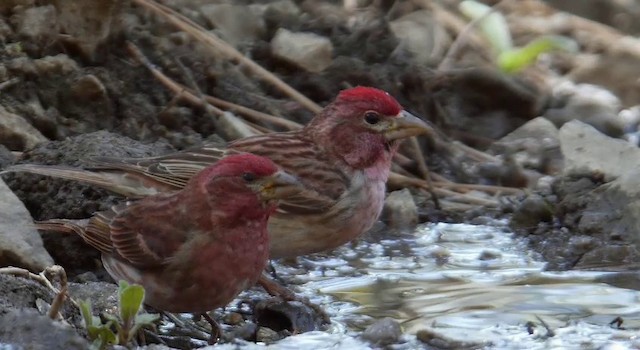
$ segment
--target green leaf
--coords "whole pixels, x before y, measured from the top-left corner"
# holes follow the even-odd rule
[[[91,313],[92,309],[91,306],[91,302],[88,300],[79,300],[78,303],[85,325],[85,328],[89,329],[88,328],[94,325],[94,321],[95,321],[94,317]]]
[[[571,52],[575,52],[579,49],[576,42],[568,37],[558,36],[543,36],[531,42],[524,47],[510,50],[501,53],[498,57],[498,65],[501,70],[508,73],[514,73],[523,69],[530,65],[537,59],[540,54],[556,50],[561,50]]]
[[[107,344],[116,344],[116,335],[110,328],[105,325],[97,326],[91,326],[88,330],[88,332],[96,337],[93,339],[99,339],[101,343],[101,349]]]
[[[501,13],[495,11],[489,14],[491,7],[477,1],[469,0],[461,2],[458,7],[463,14],[472,20],[478,20],[478,27],[483,35],[491,44],[496,55],[500,55],[501,53],[512,49],[513,45],[509,28],[504,17]]]
[[[131,334],[136,334],[140,329],[141,328],[148,325],[151,325],[161,317],[157,314],[152,314],[144,313],[136,316],[134,326],[132,327]]]
[[[142,314],[137,315],[135,319],[135,324],[138,325],[138,324],[143,325],[148,325],[152,324],[160,318],[161,317],[157,314],[142,313]]]
[[[120,315],[123,323],[129,325],[133,321],[141,306],[144,299],[145,292],[142,286],[136,284],[123,286],[126,282],[120,280],[119,303]]]

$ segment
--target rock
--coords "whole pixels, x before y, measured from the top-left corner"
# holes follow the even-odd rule
[[[560,130],[559,135],[562,153],[565,160],[564,174],[581,174],[597,172],[604,174],[605,182],[629,173],[633,169],[640,166],[640,150],[635,146],[622,140],[611,138],[599,132],[593,127],[579,121],[572,121],[564,125]]]
[[[92,74],[82,76],[74,81],[70,91],[72,96],[79,99],[89,101],[101,99],[108,99],[106,87],[102,83],[99,78]]]
[[[496,260],[502,258],[502,253],[500,250],[494,249],[483,249],[483,251],[479,254],[478,259],[478,260],[483,261]]]
[[[113,20],[123,6],[123,2],[119,0],[81,1],[55,0],[54,4],[58,13],[58,24],[63,32],[66,34],[66,41],[70,43],[74,43],[85,58],[92,60],[96,58],[96,48],[105,41],[113,31],[115,23],[119,23]]]
[[[9,165],[13,164],[15,161],[15,157],[8,148],[7,148],[3,145],[0,144],[0,170],[1,170]]]
[[[403,231],[412,231],[418,223],[418,209],[412,195],[408,189],[401,189],[403,190],[394,191],[389,194],[385,200],[385,201],[381,218],[390,228]]]
[[[616,253],[609,253],[610,249],[600,254],[615,259],[616,263],[625,264],[633,261],[640,262],[637,246],[640,245],[640,168],[633,163],[633,169],[611,182],[601,186],[596,193],[596,199],[588,201],[579,223],[578,229],[582,232],[593,232],[598,229],[609,239],[621,245],[625,243],[633,243],[635,247],[624,247]],[[584,259],[594,261],[588,257]],[[610,243],[608,247],[614,245]],[[640,150],[636,149],[639,154]]]
[[[534,177],[534,173],[528,176],[521,165],[516,160],[511,151],[503,156],[498,162],[493,162],[481,163],[476,166],[474,170],[475,174],[483,178],[486,183],[493,185],[522,188],[527,186],[530,182],[529,177]]]
[[[283,28],[279,28],[271,42],[271,50],[273,55],[311,72],[321,72],[331,64],[333,52],[333,46],[331,42],[328,38],[312,33],[295,33]]]
[[[48,266],[53,265],[53,259],[45,249],[41,237],[37,231],[33,226],[33,221],[27,210],[23,204],[13,193],[0,178],[0,266],[16,266],[26,268],[34,272],[39,272]]]
[[[636,37],[624,37],[602,52],[592,56],[588,59],[584,58],[577,60],[578,64],[570,73],[567,77],[573,81],[580,83],[596,84],[601,89],[608,89],[623,102],[624,106],[631,106],[640,104],[640,94],[638,87],[636,78],[640,73],[637,63],[640,58],[638,51],[634,49],[638,44]],[[588,94],[585,98],[589,98]]]
[[[600,131],[612,137],[619,137],[624,134],[625,124],[624,119],[618,116],[621,106],[619,99],[607,90],[598,86],[587,84],[575,84],[567,82],[555,88],[552,95],[551,106],[543,115],[559,127],[572,120],[576,119],[593,126]]]
[[[266,29],[264,19],[252,10],[252,6],[225,4],[207,4],[200,7],[200,12],[215,28],[221,32],[221,35],[227,42],[236,47],[243,43],[253,42],[265,35]]]
[[[5,42],[7,42],[9,38],[13,33],[13,31],[10,25],[2,18],[0,18],[0,41]],[[0,81],[4,81],[6,80],[0,73]]]
[[[9,344],[9,349],[33,349],[37,350],[52,349],[78,350],[89,349],[89,343],[83,338],[78,335],[71,327],[63,325],[60,321],[55,321],[32,310],[14,310],[0,316],[0,339],[2,339],[2,348],[6,349],[6,344]]]
[[[18,15],[18,23],[16,32],[26,41],[30,42],[41,43],[54,42],[58,34],[57,25],[57,17],[55,7],[51,5],[35,7],[28,8]]]
[[[479,349],[491,346],[491,341],[477,342],[466,340],[463,335],[458,336],[458,339],[453,338],[441,333],[434,329],[425,328],[417,331],[416,336],[419,341],[429,345],[431,347],[438,349]]]
[[[93,314],[98,315],[105,312],[114,315],[118,315],[118,304],[117,295],[118,287],[115,283],[99,282],[95,282],[73,283],[69,282],[68,286],[69,296],[75,300],[90,300]]]
[[[552,205],[546,201],[543,197],[534,194],[529,196],[523,201],[522,201],[512,216],[510,222],[511,227],[518,229],[529,229],[534,228],[541,222],[551,222],[554,214]]]
[[[35,147],[38,144],[49,140],[44,136],[21,116],[7,111],[4,107],[0,106],[0,142],[11,150],[19,150],[21,151]]]
[[[397,50],[403,50],[409,52],[414,62],[420,65],[427,65],[442,57],[451,43],[451,39],[439,21],[433,19],[432,11],[423,10],[419,10],[394,20],[389,23],[390,28],[393,34],[399,41],[399,45]]]
[[[300,8],[291,0],[281,0],[270,2],[265,5],[264,14],[265,23],[269,33],[272,33],[280,27],[289,28],[296,28],[302,20]]]
[[[375,345],[383,346],[398,343],[402,335],[402,330],[399,322],[391,318],[386,317],[368,326],[364,331],[361,337]]]
[[[24,75],[28,77],[40,77],[60,74],[62,75],[69,74],[78,70],[80,70],[76,62],[64,54],[59,54],[54,56],[48,56],[37,59],[31,59],[27,57],[19,57],[9,61],[6,65],[8,69],[12,71],[12,73]]]
[[[254,318],[257,325],[261,327],[267,327],[277,332],[286,331],[293,333],[301,333],[313,331],[319,329],[322,322],[321,318],[316,313],[313,309],[299,302],[289,302],[278,299],[268,299],[257,304],[254,309]]]
[[[53,292],[41,284],[30,279],[2,273],[0,276],[0,316],[12,310],[34,309],[39,300],[49,304],[52,302],[55,296]],[[61,310],[62,316],[66,318],[78,314],[77,309],[69,303],[65,303]],[[0,335],[0,341],[4,340]]]
[[[510,153],[518,163],[529,169],[534,169],[545,174],[555,174],[563,169],[563,159],[560,151],[559,132],[557,127],[547,119],[543,117],[538,117],[527,122],[512,132],[497,141],[489,147],[488,152],[492,154],[501,154]]]
[[[284,338],[275,331],[267,327],[259,327],[257,331],[256,332],[256,341],[258,342],[262,342],[268,344],[273,343]]]

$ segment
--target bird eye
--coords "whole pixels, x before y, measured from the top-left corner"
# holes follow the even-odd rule
[[[371,111],[365,113],[364,118],[365,122],[369,124],[373,125],[377,124],[380,120],[380,116],[378,113]]]
[[[247,182],[251,182],[255,180],[256,178],[255,174],[254,173],[246,172],[247,173],[243,173],[242,178]]]

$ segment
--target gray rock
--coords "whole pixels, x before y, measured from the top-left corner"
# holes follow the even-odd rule
[[[32,310],[13,310],[0,317],[0,338],[3,344],[9,344],[14,346],[18,349],[44,350],[51,349],[80,350],[89,349],[89,345],[87,341],[78,335],[71,327],[63,325],[60,321],[55,321]]]
[[[273,55],[289,62],[311,72],[321,72],[331,64],[333,52],[333,46],[331,42],[328,38],[312,33],[292,32],[286,29],[279,28],[271,42],[271,50]]]
[[[48,266],[53,265],[53,259],[45,249],[41,238],[39,234],[32,225],[33,221],[29,213],[23,204],[13,193],[4,182],[0,178],[0,266],[17,266],[25,268],[35,272],[39,272]]]
[[[362,335],[362,338],[376,345],[386,345],[398,343],[402,335],[402,330],[399,322],[391,318],[387,317],[377,321],[366,328]]]
[[[10,150],[26,150],[34,147],[38,144],[49,140],[44,136],[27,121],[22,117],[16,114],[7,111],[4,107],[0,106],[0,139],[3,145],[7,146]]]
[[[619,137],[624,134],[625,124],[625,120],[617,115],[621,108],[620,100],[609,91],[595,85],[583,84],[574,85],[570,83],[562,84],[555,88],[550,108],[545,112],[544,116],[559,127],[572,120],[576,119],[593,126],[602,132],[610,136]]]
[[[606,182],[616,178],[629,173],[634,169],[640,166],[640,149],[625,141],[611,138],[599,132],[593,127],[579,121],[571,121],[562,127],[559,134],[562,153],[565,160],[565,174],[582,174],[596,172],[603,173]]]
[[[6,146],[0,145],[0,170],[14,163],[15,161],[15,156],[5,147]]]
[[[534,228],[541,222],[551,222],[553,218],[553,208],[551,204],[547,203],[543,197],[533,193],[520,203],[511,218],[510,224],[513,228],[520,229],[525,229]]]
[[[53,2],[56,7],[58,15],[58,24],[68,37],[67,41],[76,44],[80,52],[90,59],[94,59],[97,47],[105,41],[118,25],[119,21],[114,20],[116,16],[120,11],[123,6],[123,2],[119,0],[104,0],[96,2],[57,0]]]
[[[567,193],[562,201],[566,223],[575,220],[576,224],[571,230],[600,238],[604,242],[582,255],[575,267],[582,268],[620,267],[640,264],[640,255],[637,248],[640,242],[640,149],[626,142],[603,135],[590,126],[577,121],[573,121],[560,128],[561,147],[567,164],[565,174],[572,176],[583,176],[586,181],[595,174],[606,183],[598,186],[594,189],[587,187],[586,193],[576,193],[571,189],[563,189]],[[572,212],[579,209],[576,213]]]
[[[439,21],[433,19],[432,11],[423,10],[419,10],[394,20],[389,23],[390,28],[393,34],[400,42],[399,46],[396,50],[403,50],[409,52],[414,62],[421,65],[426,65],[442,58],[450,44],[451,39]]]
[[[55,37],[58,35],[56,9],[51,5],[45,6],[27,8],[23,13],[20,13],[18,20],[17,33],[28,41],[45,43],[43,42],[54,42]]]
[[[413,197],[408,189],[401,189],[403,190],[394,191],[389,194],[385,200],[383,211],[381,216],[383,221],[392,229],[411,231],[414,229],[418,222],[418,209]]]
[[[221,32],[222,37],[232,45],[237,46],[242,43],[254,41],[264,35],[266,31],[266,27],[263,18],[256,13],[257,11],[252,11],[250,6],[224,4],[207,4],[200,7],[200,12],[215,28]]]
[[[496,154],[502,154],[509,153],[520,164],[529,169],[533,169],[546,174],[555,174],[563,169],[563,159],[560,151],[559,132],[557,127],[547,119],[543,117],[539,117],[529,121],[494,143],[488,150],[489,153]]]

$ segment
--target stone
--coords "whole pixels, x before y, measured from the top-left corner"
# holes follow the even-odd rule
[[[423,10],[419,10],[406,15],[390,22],[389,26],[393,34],[400,42],[398,49],[406,51],[410,53],[413,61],[417,64],[422,65],[427,65],[443,57],[451,43],[451,39],[439,21],[433,19],[432,11]]]
[[[552,121],[555,125],[559,127],[572,120],[576,119],[593,126],[600,131],[612,137],[619,137],[623,135],[626,124],[624,119],[619,117],[621,106],[620,100],[609,91],[601,87],[588,84],[575,84],[567,82],[554,88],[552,95],[551,106],[545,112],[543,116]]]
[[[14,266],[26,268],[34,272],[39,272],[48,266],[53,265],[53,259],[45,249],[41,237],[37,231],[33,226],[33,221],[29,213],[23,204],[0,178],[0,266]]]
[[[368,326],[364,331],[362,335],[362,338],[376,345],[388,345],[398,343],[402,335],[402,330],[399,322],[391,318],[386,317]]]
[[[27,9],[19,16],[17,29],[16,33],[28,41],[45,43],[46,42],[53,42],[58,33],[57,28],[57,19],[55,6],[50,5],[45,6],[33,7]]]
[[[21,116],[7,111],[4,107],[0,106],[0,142],[5,146],[11,150],[18,150],[22,151],[32,148],[41,143],[49,140],[36,129],[25,119]]]
[[[222,4],[207,4],[200,7],[200,12],[221,34],[221,35],[227,42],[236,47],[243,43],[252,42],[262,37],[266,33],[266,28],[263,17],[259,16],[247,6],[242,5]]]
[[[330,39],[313,33],[307,33],[299,32],[295,33],[283,28],[278,29],[271,42],[271,50],[273,55],[291,63],[310,72],[321,72],[331,64],[333,52],[333,46]]]
[[[14,310],[0,316],[0,337],[3,349],[54,349],[81,350],[90,348],[88,342],[78,334],[71,327],[63,325],[61,322],[53,320],[32,310]],[[10,344],[8,348],[4,344]]]
[[[581,174],[599,172],[604,175],[605,181],[609,181],[630,172],[634,168],[640,167],[640,150],[635,146],[625,141],[609,137],[599,132],[595,128],[580,121],[572,121],[565,124],[560,130],[559,134],[561,149],[565,162],[564,174]]]
[[[381,216],[383,221],[387,224],[387,226],[393,229],[410,231],[414,229],[418,223],[418,209],[412,195],[408,189],[401,189],[403,190],[394,191],[389,194],[385,200],[383,211]]]

